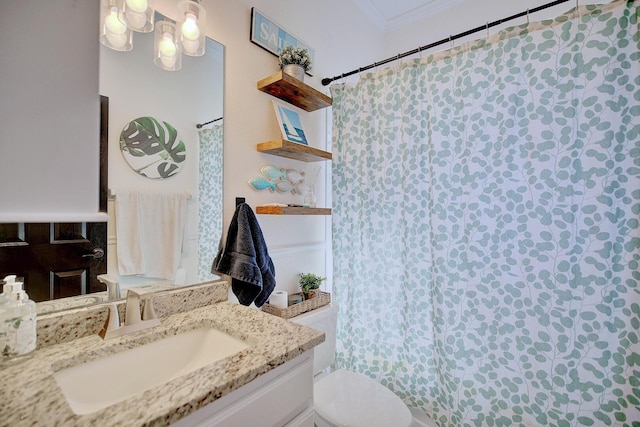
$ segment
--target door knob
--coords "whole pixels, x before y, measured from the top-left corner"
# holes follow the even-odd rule
[[[93,248],[91,252],[92,253],[83,254],[82,257],[83,258],[102,259],[104,255],[104,250],[100,248]]]

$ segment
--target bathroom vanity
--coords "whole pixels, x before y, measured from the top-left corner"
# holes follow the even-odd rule
[[[216,283],[163,292],[156,296],[156,310],[161,320],[160,326],[111,339],[104,340],[97,335],[108,315],[107,305],[101,304],[38,317],[38,348],[30,354],[0,362],[0,426],[52,425],[97,426],[165,426],[249,426],[313,426],[313,347],[324,341],[324,334],[263,312],[226,301],[227,282]],[[238,347],[195,370],[177,370],[178,375],[171,379],[167,371],[176,369],[175,359],[195,356],[188,346],[171,340],[202,330],[212,330],[240,343]],[[77,406],[72,393],[75,385],[71,383],[71,393],[60,380],[61,372],[87,368],[77,383],[86,389],[78,398],[88,400],[88,407]],[[143,380],[136,377],[150,375],[161,383],[122,398]],[[118,359],[136,352],[142,354],[145,369],[133,368],[128,359]],[[105,398],[101,409],[91,409],[92,404]],[[199,293],[205,295],[203,302],[194,301]],[[218,352],[214,345],[204,353]],[[176,362],[188,366],[190,360]],[[124,372],[123,380],[115,379]],[[115,404],[107,399],[121,400]]]

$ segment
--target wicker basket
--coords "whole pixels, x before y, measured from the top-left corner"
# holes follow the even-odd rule
[[[306,312],[310,311],[328,304],[331,302],[331,294],[326,292],[322,292],[314,298],[306,300],[288,307],[286,308],[279,308],[266,303],[262,306],[262,310],[273,315],[287,319],[294,317]]]

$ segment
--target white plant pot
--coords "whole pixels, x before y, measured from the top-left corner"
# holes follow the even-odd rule
[[[301,65],[295,64],[293,64],[283,65],[282,70],[283,72],[301,81],[304,81],[305,74],[305,70],[304,69]]]

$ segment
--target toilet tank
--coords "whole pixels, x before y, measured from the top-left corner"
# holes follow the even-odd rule
[[[314,348],[314,376],[332,365],[335,359],[338,306],[333,303],[289,319],[291,321],[298,324],[312,328],[325,333],[325,341]]]

